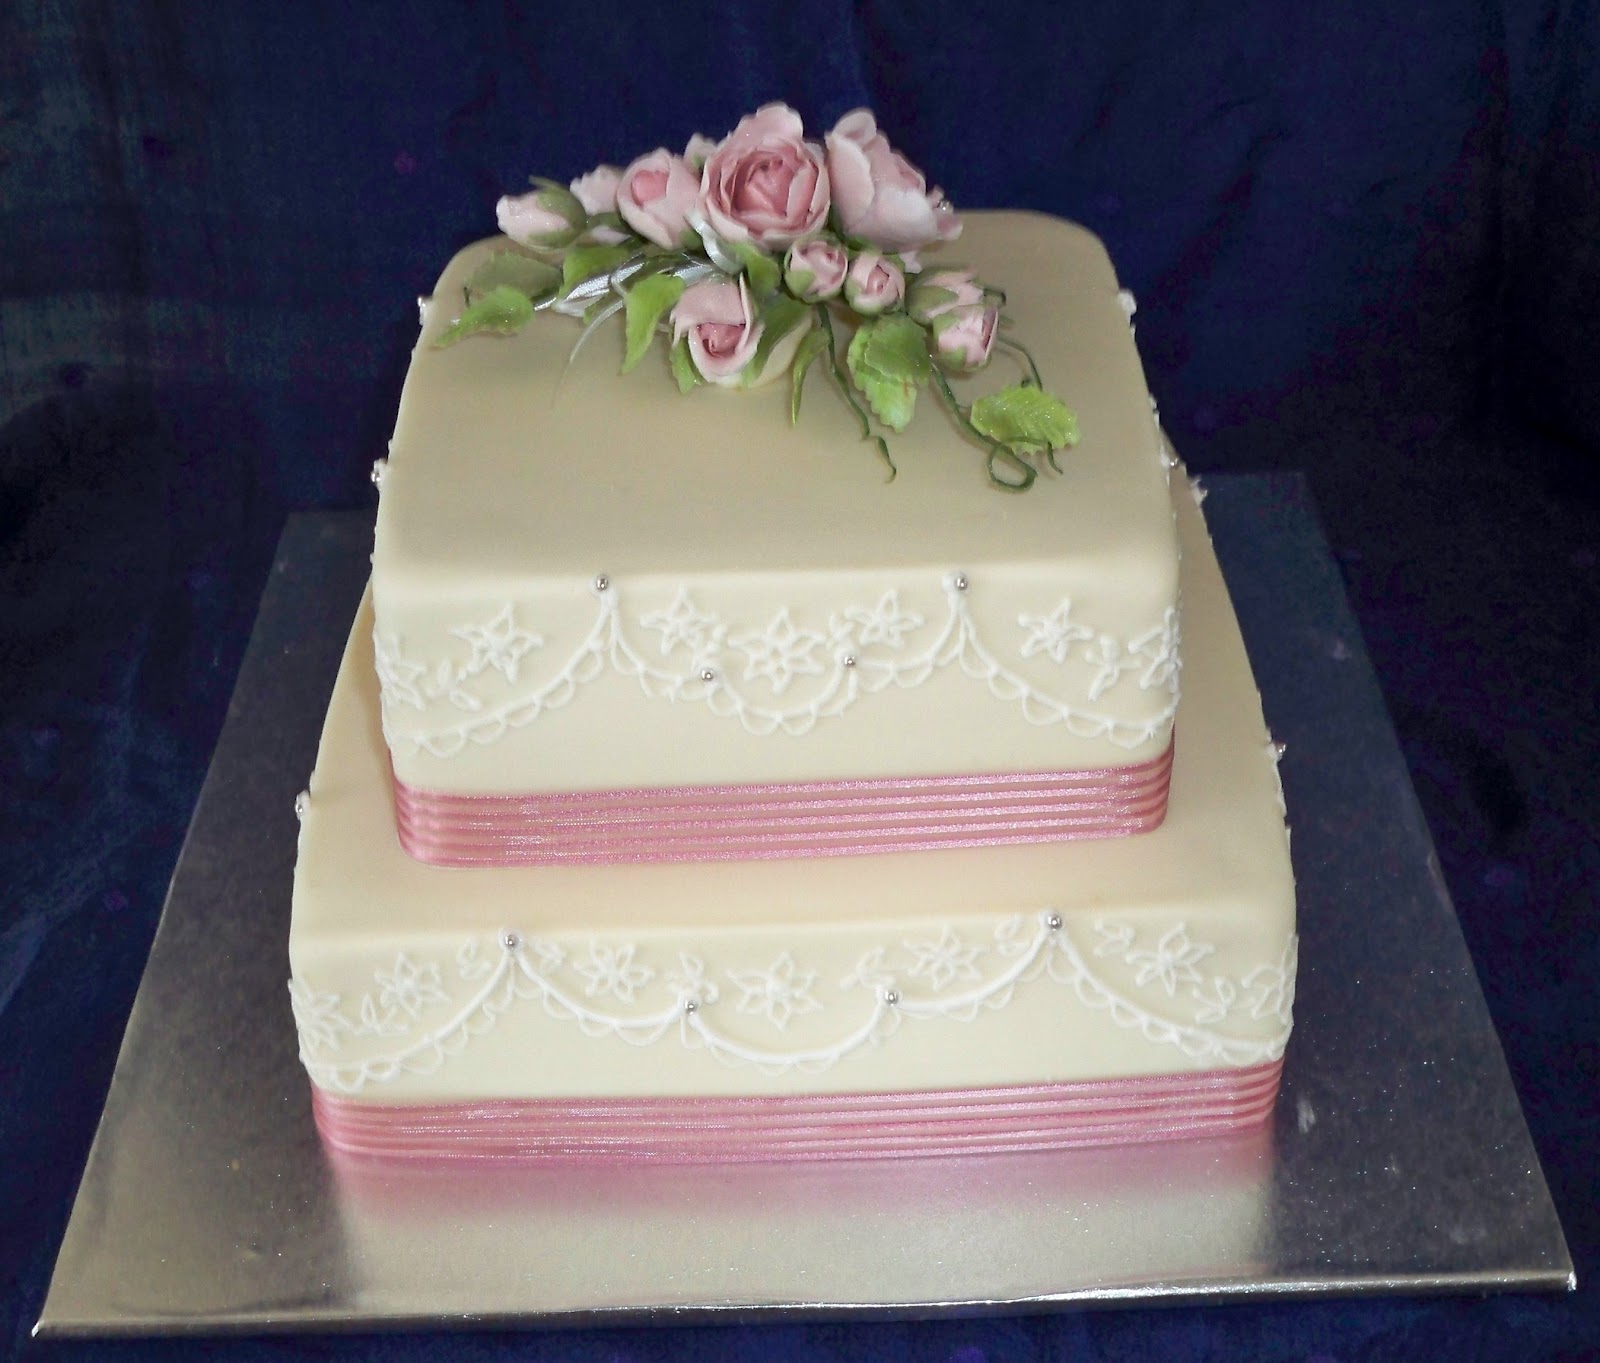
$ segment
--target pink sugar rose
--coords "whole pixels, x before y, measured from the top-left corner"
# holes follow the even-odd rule
[[[751,242],[765,250],[778,251],[821,229],[829,208],[829,179],[821,148],[803,140],[803,125],[797,112],[781,104],[769,104],[743,119],[706,159],[701,179],[701,207],[708,225],[726,242]]]
[[[502,197],[495,208],[498,227],[507,236],[524,245],[553,249],[568,245],[583,228],[585,221],[584,207],[573,194],[557,186],[547,185],[523,195]]]
[[[909,250],[958,236],[962,225],[939,189],[928,190],[924,176],[891,146],[868,109],[858,109],[842,117],[825,139],[834,206],[844,231],[889,252]]]
[[[998,328],[999,307],[978,302],[957,305],[943,311],[933,320],[934,358],[941,368],[954,372],[970,372],[983,367],[990,359]]]
[[[673,345],[686,337],[690,357],[699,375],[710,383],[724,387],[737,386],[754,355],[765,327],[755,317],[743,275],[737,281],[704,281],[688,286],[671,312]]]
[[[844,283],[845,300],[855,312],[868,316],[875,316],[897,305],[904,296],[905,278],[900,268],[877,251],[864,251],[852,258]]]
[[[687,220],[698,204],[699,184],[687,161],[661,147],[630,164],[622,173],[616,191],[617,210],[625,221],[643,237],[659,246],[671,248],[694,241],[694,233]]]
[[[819,237],[796,243],[789,248],[784,261],[784,281],[790,292],[803,301],[818,302],[836,297],[843,287],[849,262],[847,253],[840,243],[828,237]]]

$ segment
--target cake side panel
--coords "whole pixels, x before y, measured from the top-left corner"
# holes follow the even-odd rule
[[[677,393],[660,365],[618,376],[619,337],[604,328],[568,366],[576,323],[542,316],[522,335],[433,347],[487,242],[457,258],[441,281],[409,374],[384,483],[373,571],[386,724],[399,778],[424,790],[485,792],[928,774],[928,733],[950,734],[950,771],[1048,771],[1141,763],[1165,750],[1176,698],[1176,555],[1160,441],[1114,277],[1098,242],[1080,230],[1033,214],[974,215],[961,257],[1007,287],[1016,324],[1052,385],[1077,408],[1085,439],[1025,497],[988,488],[982,458],[927,395],[908,432],[890,442],[900,472],[892,483],[843,403],[818,379],[791,427],[787,391]],[[964,387],[967,398],[1011,380],[1000,358]]]

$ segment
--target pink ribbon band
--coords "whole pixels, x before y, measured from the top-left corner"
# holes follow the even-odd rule
[[[341,1097],[313,1088],[313,1105],[319,1130],[329,1150],[347,1157],[456,1163],[513,1162],[718,1164],[764,1161],[813,1161],[983,1154],[1130,1144],[1240,1132],[1265,1122],[1277,1098],[1282,1060],[1249,1067],[1178,1075],[936,1092],[783,1097],[496,1100],[442,1105],[393,1105]]]
[[[1023,775],[967,775],[754,785],[692,786],[548,794],[470,795],[426,791],[394,779],[397,827],[401,845],[415,859],[443,866],[511,866],[760,859],[841,855],[1133,835],[1156,828],[1165,815],[1172,763],[1171,744],[1158,758],[1133,766]]]

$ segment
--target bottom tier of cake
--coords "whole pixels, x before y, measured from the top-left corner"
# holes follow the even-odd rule
[[[323,1136],[332,1148],[388,1156],[495,1158],[804,1159],[1019,1149],[1168,1138],[1258,1125],[1270,1110],[1289,1027],[1295,974],[1294,893],[1276,762],[1236,623],[1197,508],[1175,479],[1183,553],[1184,690],[1166,821],[1148,833],[1116,839],[733,863],[449,869],[417,864],[399,848],[373,668],[370,606],[362,606],[338,680],[303,814],[290,946],[293,1008]]]

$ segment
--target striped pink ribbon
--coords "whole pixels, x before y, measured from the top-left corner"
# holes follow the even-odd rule
[[[397,826],[401,846],[417,860],[443,866],[508,866],[770,859],[846,855],[1132,835],[1154,829],[1165,815],[1172,763],[1172,744],[1158,758],[1132,766],[1022,775],[966,775],[746,785],[705,785],[549,794],[463,795],[422,790],[394,779]]]
[[[985,1154],[1122,1145],[1241,1132],[1265,1123],[1277,1098],[1282,1059],[1250,1067],[1174,1075],[984,1089],[827,1096],[499,1100],[440,1105],[396,1105],[345,1098],[312,1088],[318,1129],[330,1151],[347,1157],[453,1163],[507,1162],[720,1164],[765,1161],[821,1161]]]

